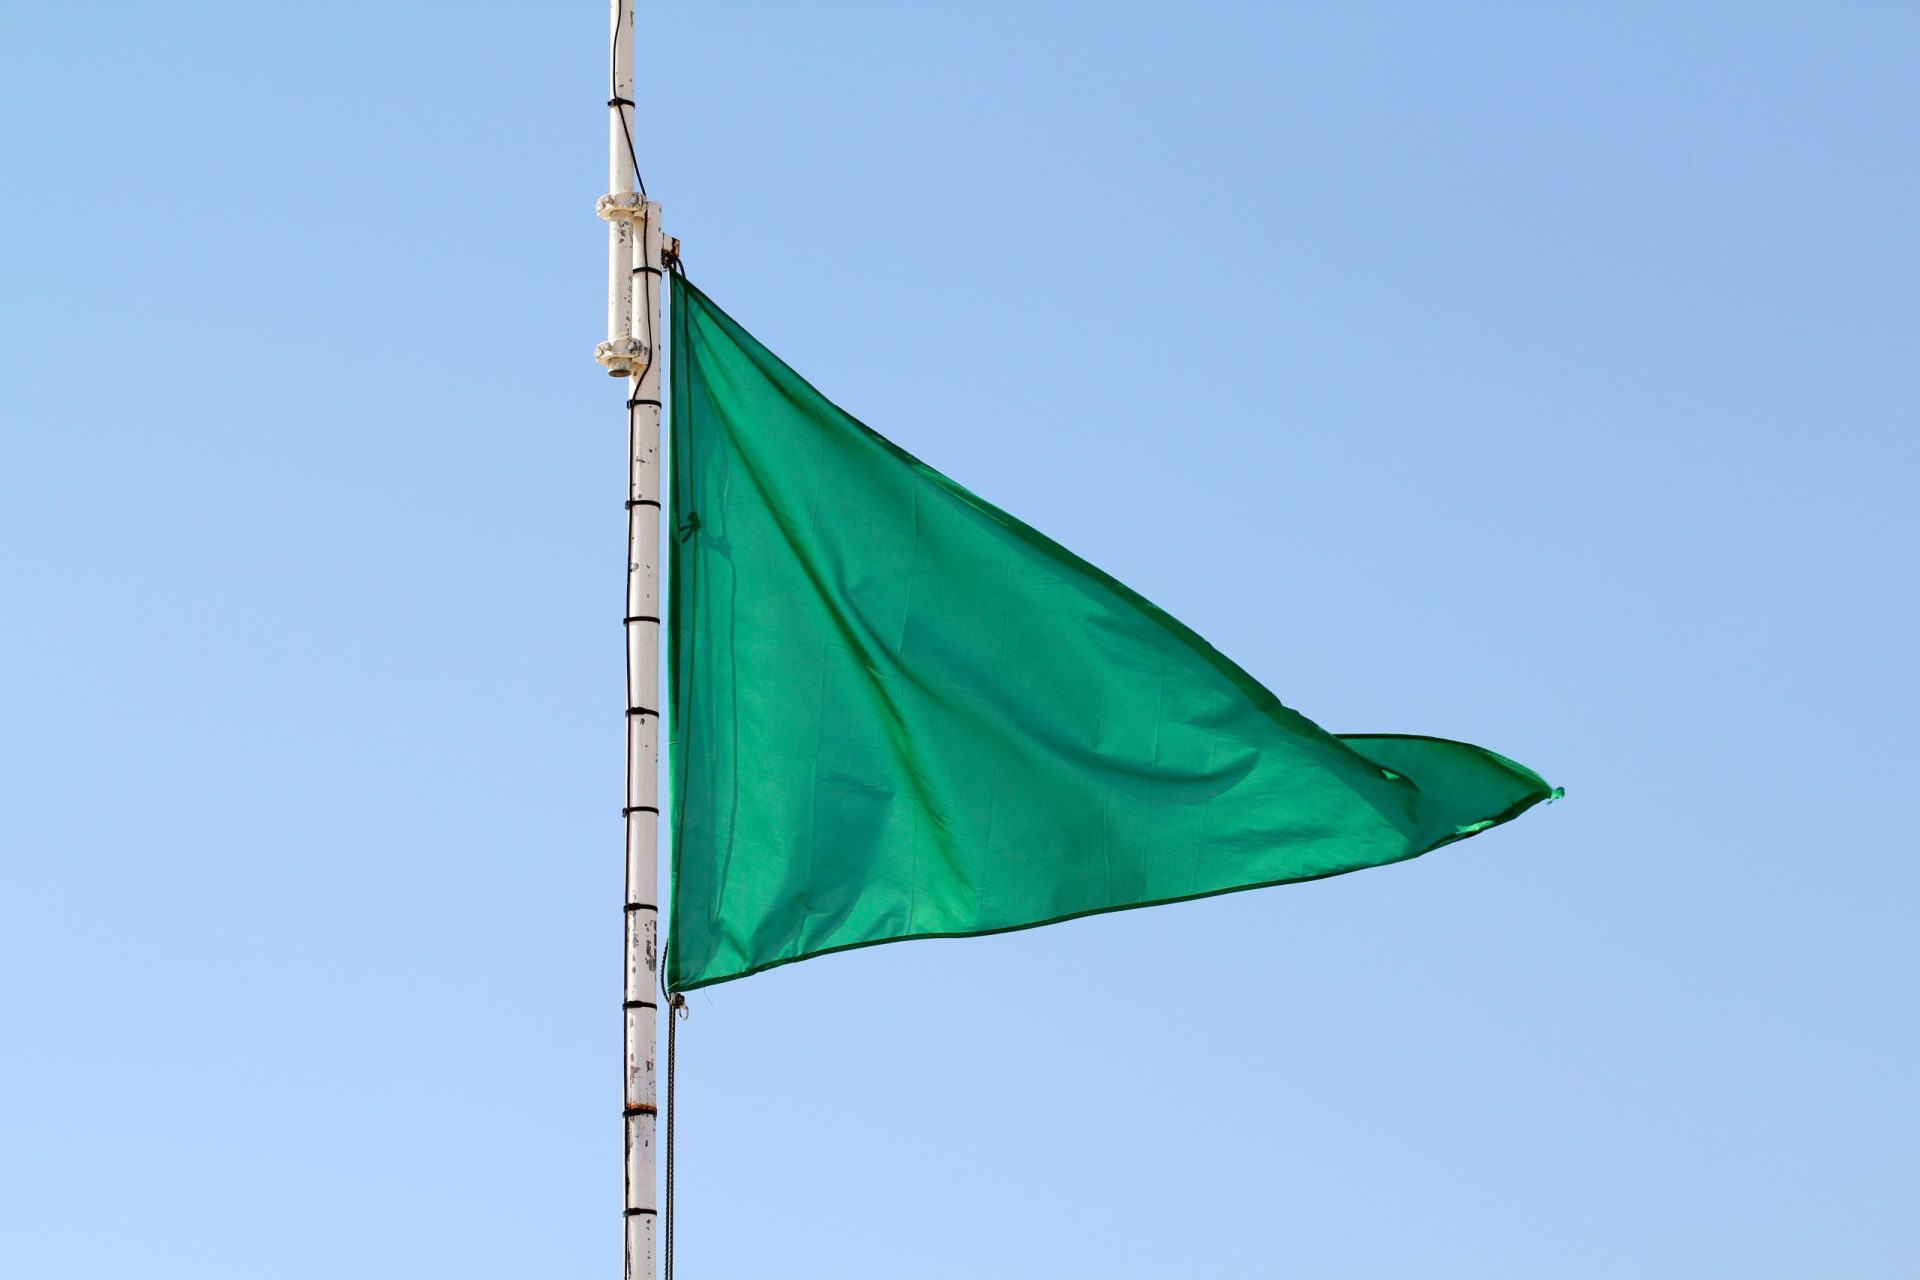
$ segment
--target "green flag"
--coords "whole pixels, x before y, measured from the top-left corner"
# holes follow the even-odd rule
[[[681,277],[672,280],[669,716],[672,844],[669,986],[681,992],[837,950],[903,939],[988,934],[1096,913],[1327,876],[1411,858],[1514,817],[1555,792],[1522,765],[1468,744],[1418,736],[1333,736],[1302,717],[1197,635],[1133,591],[899,449],[837,408]]]

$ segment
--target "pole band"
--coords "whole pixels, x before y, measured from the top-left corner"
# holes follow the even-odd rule
[[[609,99],[607,104],[609,108],[620,107],[627,107],[631,108],[636,105],[633,101],[625,98],[616,96]]]
[[[626,502],[626,508],[630,510],[640,507],[651,507],[659,510],[661,505],[658,501],[647,499],[631,499]]]
[[[656,1003],[640,1000],[629,1000],[623,1002],[623,1009],[627,1010],[631,1010],[643,1008],[648,1009],[657,1009],[658,1007]]]
[[[635,813],[651,813],[657,816],[661,813],[657,807],[646,805],[631,805],[622,807],[622,817],[628,817]]]
[[[630,398],[627,402],[628,409],[643,406],[661,407],[662,403],[659,399],[637,398]]]
[[[624,1217],[643,1216],[654,1216],[658,1213],[655,1209],[641,1208],[628,1208],[624,1210]]]
[[[623,618],[623,625],[641,622],[653,623],[657,624],[662,620],[656,616],[638,615],[632,615]]]
[[[657,1108],[649,1104],[628,1104],[624,1109],[624,1114],[630,1117],[635,1116],[657,1116]]]
[[[644,903],[629,903],[625,905],[625,911],[629,913],[640,911],[658,911],[657,905]]]
[[[658,716],[658,710],[642,707],[630,707],[626,713],[628,717],[643,716]]]

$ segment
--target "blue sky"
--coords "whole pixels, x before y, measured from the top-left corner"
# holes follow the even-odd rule
[[[1567,786],[1567,800],[1432,858],[1362,875],[973,941],[915,943],[826,958],[697,994],[683,1038],[680,1263],[686,1276],[1511,1278],[1911,1276],[1919,1272],[1915,1014],[1916,402],[1920,400],[1920,10],[1895,4],[649,4],[641,156],[695,282],[848,410],[1161,603],[1330,730],[1430,732],[1488,744]],[[0,851],[0,1273],[34,1280],[617,1275],[622,409],[590,357],[603,325],[604,15],[599,5],[13,5],[0,9],[3,463],[0,467]]]

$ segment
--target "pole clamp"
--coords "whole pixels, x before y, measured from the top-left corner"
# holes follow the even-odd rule
[[[649,344],[641,338],[630,338],[601,342],[595,347],[595,361],[608,369],[609,376],[622,377],[632,376],[636,369],[642,369],[650,363],[653,354]]]
[[[646,218],[648,202],[639,192],[620,192],[600,196],[596,202],[595,212],[603,220],[623,220],[634,221]]]

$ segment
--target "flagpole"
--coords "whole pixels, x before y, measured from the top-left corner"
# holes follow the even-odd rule
[[[659,207],[639,191],[633,146],[633,23],[629,0],[611,0],[611,91],[609,103],[609,192],[596,205],[609,230],[608,340],[597,347],[596,358],[612,376],[627,378],[627,572],[624,620],[626,655],[625,901],[623,1007],[624,1274],[627,1280],[654,1280],[658,1213],[655,1172],[657,1113],[655,1056],[659,991],[658,827],[657,773],[659,725],[660,374],[659,345],[663,285]]]

